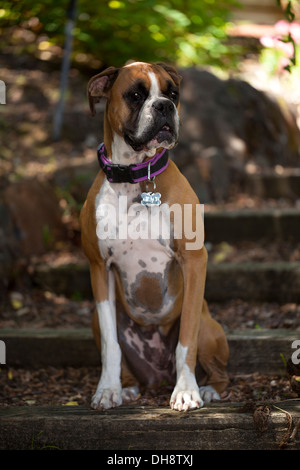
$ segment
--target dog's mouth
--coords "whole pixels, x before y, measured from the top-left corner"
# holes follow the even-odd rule
[[[174,131],[170,125],[166,124],[158,131],[154,138],[155,139],[160,143],[163,141],[170,139],[171,136],[171,139],[174,135]]]
[[[151,131],[149,131],[139,139],[137,139],[130,135],[129,133],[124,135],[125,141],[137,152],[150,150],[155,147],[162,146],[166,148],[170,148],[174,146],[177,140],[176,132],[173,126],[169,123],[165,123],[164,125]]]

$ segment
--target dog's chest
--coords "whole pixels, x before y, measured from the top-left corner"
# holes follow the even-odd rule
[[[123,286],[125,296],[133,315],[149,322],[158,322],[169,312],[174,300],[168,294],[168,276],[173,257],[173,252],[171,246],[172,234],[168,215],[162,208],[156,207],[147,208],[141,205],[141,191],[139,185],[124,184],[111,184],[105,180],[96,199],[96,213],[98,242],[101,255],[106,261],[108,267],[113,263],[118,269]]]

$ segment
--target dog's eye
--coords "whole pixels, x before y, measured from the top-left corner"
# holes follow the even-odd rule
[[[136,102],[136,103],[141,101],[142,99],[143,101],[143,98],[141,94],[137,92],[133,92],[131,95],[131,97],[132,101]]]
[[[133,84],[123,95],[129,106],[132,105],[141,105],[146,99],[148,95],[148,92],[143,82],[140,82]]]
[[[178,99],[178,93],[175,91],[171,91],[170,95],[171,101],[172,99],[175,103]]]

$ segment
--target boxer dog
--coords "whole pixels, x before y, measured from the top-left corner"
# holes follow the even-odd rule
[[[173,384],[174,389],[169,401],[171,408],[178,411],[199,408],[208,402],[219,399],[228,382],[226,368],[228,357],[228,347],[223,328],[211,317],[204,298],[207,258],[207,253],[203,243],[191,244],[191,233],[196,237],[203,232],[203,220],[197,209],[200,205],[194,192],[173,161],[169,160],[167,151],[176,145],[179,133],[179,89],[181,78],[173,67],[163,64],[132,62],[121,68],[110,67],[93,77],[88,84],[88,95],[91,112],[95,115],[95,104],[106,97],[104,124],[104,143],[98,147],[98,157],[101,168],[89,192],[81,213],[82,247],[89,261],[91,282],[96,307],[93,316],[92,324],[95,340],[101,355],[101,376],[91,406],[95,409],[105,410],[135,399],[141,386],[157,387],[163,383]],[[142,231],[143,224],[147,226],[147,216],[156,212],[161,214],[158,236],[149,236],[149,229]],[[167,212],[168,207],[179,209],[180,215],[175,222],[175,210]],[[189,223],[191,228],[187,235],[184,229]]]

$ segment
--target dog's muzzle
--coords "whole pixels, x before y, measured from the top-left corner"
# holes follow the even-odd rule
[[[173,102],[167,99],[163,98],[157,100],[152,103],[150,108],[141,111],[148,117],[139,116],[139,119],[145,123],[144,126],[138,135],[134,132],[128,131],[124,133],[124,140],[136,151],[140,151],[154,147],[157,145],[162,144],[166,148],[174,147],[178,140],[179,120],[177,110]]]

